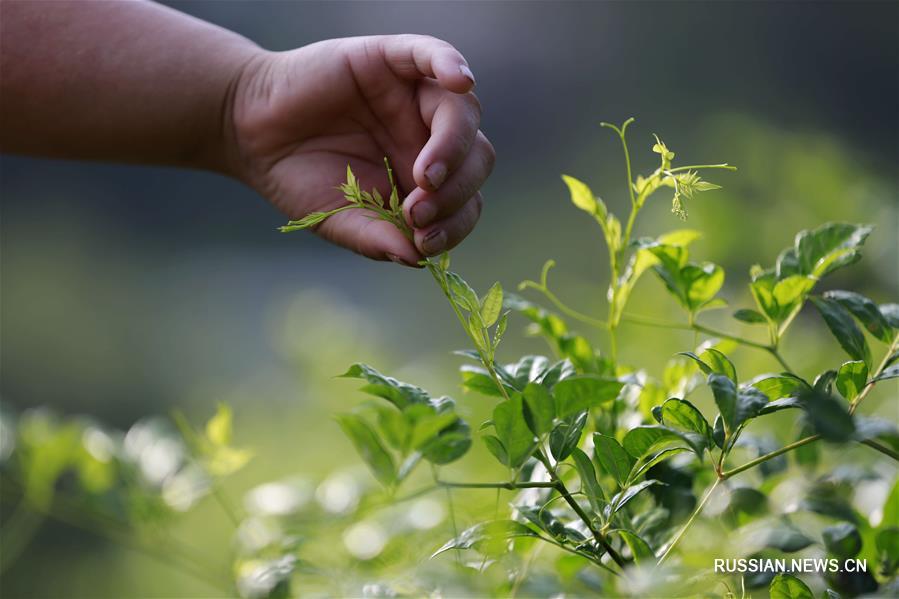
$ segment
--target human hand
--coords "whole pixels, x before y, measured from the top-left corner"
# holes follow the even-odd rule
[[[422,258],[453,248],[473,230],[481,211],[482,199],[478,190],[492,171],[495,156],[492,145],[479,130],[481,108],[473,92],[474,78],[461,54],[447,43],[427,36],[395,35],[328,40],[284,53],[261,53],[246,63],[231,92],[230,109],[231,170],[294,220],[314,211],[326,211],[346,204],[337,188],[349,163],[364,188],[378,187],[385,197],[390,193],[382,161],[386,155],[393,166],[401,193],[406,195],[403,214],[414,231],[414,244],[394,227],[362,210],[348,210],[333,216],[316,228],[320,236],[370,258],[414,265]]]

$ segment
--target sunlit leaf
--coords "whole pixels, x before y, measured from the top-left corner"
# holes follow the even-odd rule
[[[557,416],[563,418],[605,403],[615,399],[625,384],[617,380],[589,375],[580,375],[571,377],[557,383],[553,389],[553,395],[555,399]]]
[[[552,429],[555,413],[554,401],[548,390],[542,384],[528,383],[523,392],[524,404],[523,403],[525,421],[534,435],[540,436],[548,432]]]
[[[838,390],[843,397],[850,401],[854,400],[867,384],[868,370],[867,365],[862,361],[851,361],[843,364],[838,371],[835,384]]]

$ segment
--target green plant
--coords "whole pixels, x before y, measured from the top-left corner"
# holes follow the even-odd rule
[[[441,479],[438,466],[462,457],[470,444],[469,429],[455,413],[450,399],[433,400],[425,391],[357,363],[344,376],[365,380],[364,392],[388,400],[339,418],[339,422],[377,478],[393,493],[420,460],[430,461],[435,489],[491,488],[518,492],[508,517],[480,522],[455,536],[435,552],[477,550],[484,555],[481,566],[516,547],[536,552],[524,539],[537,539],[593,565],[610,575],[598,588],[614,588],[633,564],[663,576],[666,564],[717,489],[747,470],[770,468],[784,454],[823,440],[834,443],[857,442],[899,460],[899,435],[893,422],[854,413],[877,383],[898,376],[899,305],[881,305],[848,290],[812,294],[821,278],[858,260],[870,226],[834,223],[797,234],[794,245],[780,253],[773,268],[752,267],[749,287],[757,309],[737,309],[735,320],[767,329],[768,341],[758,341],[699,323],[701,313],[728,305],[720,296],[725,271],[715,263],[690,261],[689,247],[701,234],[680,229],[654,238],[632,238],[638,215],[652,196],[665,188],[672,192],[672,212],[686,220],[686,202],[719,187],[700,178],[701,170],[734,168],[724,164],[672,166],[675,155],[657,136],[652,150],[660,156],[660,166],[646,176],[633,177],[626,136],[630,118],[620,126],[602,123],[616,132],[624,151],[630,211],[624,225],[582,181],[563,175],[574,205],[596,219],[606,243],[611,276],[605,320],[569,308],[549,287],[548,275],[555,262],[548,260],[538,281],[524,281],[519,289],[536,291],[564,316],[609,335],[610,353],[603,356],[586,337],[572,331],[563,317],[523,298],[504,293],[498,282],[481,297],[449,266],[449,256],[422,262],[438,284],[474,347],[458,353],[476,364],[462,366],[462,387],[498,400],[491,418],[478,427],[487,450],[509,471],[509,479],[499,482],[454,482]],[[850,359],[808,382],[787,364],[780,343],[805,303],[813,304]],[[616,332],[623,323],[694,331],[710,339],[672,359],[660,379],[619,361]],[[755,458],[733,466],[734,450],[755,442],[745,431],[749,423],[785,409],[797,409],[804,435],[794,442],[769,449],[759,441]],[[649,270],[655,273],[685,313],[685,323],[661,321],[627,313],[628,301],[640,277]],[[541,356],[526,356],[507,365],[497,362],[497,351],[511,311],[524,316],[556,353],[557,362]],[[341,209],[365,209],[396,225],[409,237],[395,185],[388,205],[376,192],[364,193],[350,171],[342,189],[349,203]],[[769,353],[783,370],[742,379],[725,351],[737,344]],[[697,389],[697,371],[704,377],[718,413],[711,421],[687,397]],[[772,582],[772,595],[798,596],[795,585],[782,577]],[[858,324],[887,349],[875,365],[866,337]],[[765,547],[788,551],[798,546],[773,533]],[[324,214],[289,223],[285,231],[313,226],[329,215]],[[749,487],[729,487],[734,511],[742,509],[734,496],[751,495]],[[508,589],[515,592],[527,573],[527,559]],[[707,487],[700,500],[693,500],[694,482]],[[896,535],[887,525],[879,534]],[[882,574],[893,575],[895,563]]]
[[[367,596],[482,595],[747,596],[760,587],[776,598],[813,597],[810,586],[787,571],[714,570],[714,558],[781,559],[794,556],[868,560],[867,572],[822,571],[808,584],[825,588],[826,597],[897,593],[899,565],[899,433],[894,420],[860,412],[877,385],[899,376],[899,304],[880,305],[852,291],[817,290],[820,279],[859,260],[870,226],[834,223],[799,233],[768,269],[752,267],[748,287],[756,307],[733,311],[734,325],[759,333],[755,338],[708,326],[708,311],[724,308],[722,267],[690,260],[690,246],[701,234],[683,228],[652,238],[634,238],[639,213],[658,192],[670,193],[674,213],[685,219],[687,202],[718,187],[698,177],[706,169],[731,170],[726,164],[673,167],[674,153],[657,137],[653,146],[661,163],[653,172],[633,179],[626,137],[629,121],[614,129],[624,151],[630,211],[624,225],[583,181],[563,176],[573,204],[596,220],[607,246],[611,279],[602,316],[570,308],[549,286],[550,260],[536,281],[523,281],[518,290],[544,298],[551,308],[504,291],[498,282],[481,295],[451,268],[448,254],[423,262],[468,337],[472,349],[462,350],[461,387],[492,402],[490,416],[474,433],[464,417],[470,408],[357,362],[341,376],[362,381],[370,400],[336,420],[373,475],[371,481],[336,472],[318,484],[313,503],[307,480],[275,480],[251,489],[242,505],[228,498],[223,482],[248,464],[252,453],[232,443],[232,410],[223,404],[199,431],[178,411],[171,418],[140,421],[124,432],[78,417],[63,418],[41,409],[15,415],[0,409],[0,488],[4,502],[0,572],[11,567],[44,518],[59,520],[143,552],[229,596],[360,595],[359,579]],[[782,342],[805,305],[811,305],[849,360],[832,355],[830,368],[814,377],[790,367]],[[625,326],[692,332],[696,341],[655,373],[619,358],[617,333]],[[365,191],[349,169],[342,190],[348,205],[288,223],[282,231],[309,229],[340,210],[366,210],[412,236],[402,216],[400,195],[387,164],[390,192]],[[173,531],[182,513],[211,500],[233,526],[234,547],[210,557]],[[685,317],[676,322],[632,314],[627,307],[643,274],[652,271]],[[451,480],[444,468],[470,454],[474,435],[506,474],[501,480]],[[514,315],[546,341],[553,356],[526,355],[510,362],[501,359],[502,341]],[[434,537],[438,518],[410,529],[407,516],[434,492],[444,492],[453,538]],[[730,360],[739,346],[753,351],[777,370],[752,376]],[[857,488],[872,482],[880,484],[873,517],[860,512],[851,499]],[[376,527],[379,518],[399,528],[404,547],[390,546]],[[495,492],[495,509],[455,510],[485,504],[480,494]],[[854,452],[878,460],[871,469],[856,465]],[[599,352],[590,335],[608,340],[608,353]],[[437,559],[421,561],[422,547]],[[575,331],[572,322],[589,328],[589,334]],[[829,463],[836,451],[850,458]],[[436,556],[455,555],[449,564]]]

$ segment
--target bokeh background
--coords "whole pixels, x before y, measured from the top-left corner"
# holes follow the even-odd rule
[[[683,164],[726,161],[740,167],[737,173],[708,173],[723,188],[691,202],[689,226],[705,232],[693,255],[727,267],[726,296],[734,307],[749,307],[748,268],[756,262],[769,265],[798,230],[836,220],[877,224],[860,265],[828,280],[828,286],[853,288],[880,302],[899,300],[897,277],[899,184],[899,5],[893,2],[209,2],[170,2],[176,8],[242,33],[268,49],[283,50],[328,38],[381,33],[423,32],[451,41],[465,54],[477,76],[484,130],[497,149],[497,168],[484,190],[486,205],[479,228],[453,255],[454,266],[479,290],[499,279],[508,290],[525,278],[535,278],[546,258],[559,262],[552,276],[557,293],[579,309],[602,314],[607,273],[603,242],[594,223],[570,205],[560,172],[588,181],[613,211],[624,212],[627,203],[619,145],[598,122],[638,117],[629,134],[637,171],[655,168],[651,133],[659,133]],[[330,378],[358,360],[440,393],[457,396],[476,425],[485,399],[462,395],[451,350],[464,346],[464,337],[427,274],[386,264],[367,262],[306,234],[280,235],[274,229],[285,220],[248,188],[213,174],[160,168],[50,161],[4,156],[0,162],[2,254],[2,399],[5,409],[19,413],[42,405],[63,414],[86,414],[109,426],[126,429],[139,419],[180,408],[196,423],[206,419],[220,400],[234,405],[238,444],[254,448],[254,462],[226,485],[234,498],[265,480],[297,474],[314,484],[334,472],[354,472],[359,460],[330,416],[359,402],[354,383]],[[3,596],[57,597],[207,596],[212,590],[155,562],[65,525],[47,522],[2,581]],[[621,358],[657,370],[674,352],[690,349],[693,335],[624,328]],[[784,349],[799,371],[812,374],[836,349],[812,314],[802,314]],[[204,505],[177,524],[184,535],[222,554],[231,534],[215,505]],[[672,319],[681,317],[657,280],[647,275],[638,288],[632,311]],[[650,203],[637,233],[650,235],[681,226],[661,196]],[[542,342],[521,336],[524,323],[515,320],[504,348],[510,360],[522,352],[543,352]],[[737,350],[746,375],[776,368],[765,356]],[[737,329],[724,313],[709,315],[709,323]],[[488,479],[476,455],[465,469]]]

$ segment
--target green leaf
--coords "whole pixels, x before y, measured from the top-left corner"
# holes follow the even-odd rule
[[[828,327],[846,353],[856,360],[861,360],[869,365],[871,358],[870,351],[863,334],[856,325],[848,311],[835,301],[823,298],[813,297],[811,301],[821,314]]]
[[[635,563],[648,563],[654,561],[655,556],[648,543],[634,532],[629,530],[621,529],[614,529],[610,532],[619,534],[629,548]]]
[[[479,300],[477,295],[464,279],[454,272],[447,272],[446,277],[451,295],[459,306],[469,312],[477,312],[479,309]]]
[[[585,424],[587,419],[587,411],[568,417],[558,424],[556,426],[550,434],[549,443],[551,452],[554,458],[558,461],[565,460],[577,446]]]
[[[712,391],[714,398],[722,417],[725,430],[728,437],[744,422],[758,415],[768,402],[767,397],[755,388],[747,387],[738,391],[733,381],[726,376],[714,373],[708,377],[708,384]]]
[[[760,313],[754,310],[748,309],[738,309],[733,314],[733,318],[749,324],[764,324],[766,321],[765,317]]]
[[[494,427],[498,437],[506,451],[508,458],[508,467],[517,468],[533,453],[535,445],[534,435],[528,427],[525,421],[523,411],[523,402],[520,395],[515,395],[511,399],[498,404],[494,410],[493,415]]]
[[[807,417],[815,432],[827,440],[835,442],[844,442],[852,438],[855,431],[855,424],[844,403],[828,393],[817,390],[803,392],[800,396],[800,400],[806,413]]]
[[[713,442],[711,428],[707,421],[700,411],[689,401],[677,398],[670,398],[663,403],[661,414],[663,424],[673,428],[697,434],[703,441],[704,447],[710,447]]]
[[[623,446],[628,454],[638,459],[651,451],[658,451],[673,444],[679,444],[694,449],[697,453],[701,453],[701,449],[697,451],[684,433],[661,425],[644,425],[633,428],[624,435]],[[699,440],[694,438],[694,442]]]
[[[450,463],[462,457],[469,449],[472,442],[470,428],[464,420],[457,418],[454,423],[440,431],[438,435],[423,445],[420,449],[424,458],[432,463],[440,465]]]
[[[845,223],[828,223],[814,230],[801,231],[796,237],[794,244],[800,273],[820,278],[836,269],[853,263],[860,258],[860,249],[873,228],[870,226]]]
[[[837,374],[836,383],[837,389],[843,397],[850,401],[854,400],[867,384],[868,368],[866,364],[862,361],[851,361],[842,364]]]
[[[681,269],[679,277],[683,285],[687,307],[692,311],[696,310],[715,296],[722,286],[725,278],[724,270],[719,266],[709,262],[705,262],[701,264],[688,264]]]
[[[481,367],[466,364],[460,367],[460,371],[462,378],[462,385],[464,389],[477,392],[487,396],[496,397],[504,397],[502,393],[491,376]]]
[[[771,599],[814,599],[812,592],[801,580],[789,574],[777,574],[770,584],[769,589],[769,594]]]
[[[537,537],[536,533],[522,523],[511,520],[497,520],[486,522],[481,522],[467,529],[441,547],[430,556],[433,558],[449,550],[456,549],[466,550],[472,548],[481,549],[485,546],[493,545],[488,553],[492,553],[503,550],[506,542],[517,537]]]
[[[481,301],[480,310],[481,318],[485,327],[491,327],[498,319],[502,310],[503,300],[503,291],[499,282],[495,282]]]
[[[509,462],[509,457],[501,441],[496,437],[492,435],[484,435],[482,438],[487,448],[494,457],[503,465],[508,466]]]
[[[655,485],[666,485],[666,483],[654,479],[642,481],[634,485],[629,486],[613,496],[605,510],[605,514],[607,518],[619,511],[628,503],[643,491],[648,488]]]
[[[662,450],[654,454],[648,454],[640,459],[630,475],[630,480],[635,481],[645,474],[651,468],[657,464],[674,456],[686,452],[696,452],[692,448],[684,447],[671,447]]]
[[[893,338],[893,331],[891,326],[874,302],[862,295],[851,291],[834,290],[825,292],[822,297],[837,302],[847,310],[875,337],[885,343],[891,343]]]
[[[876,381],[880,381],[899,377],[899,364],[895,364],[883,370],[874,380]]]
[[[337,416],[337,421],[344,432],[350,439],[363,460],[369,467],[377,480],[385,486],[390,486],[396,482],[396,471],[393,459],[381,442],[377,434],[368,423],[360,416],[356,414],[345,414]]]
[[[555,414],[555,410],[553,398],[544,386],[536,383],[528,383],[523,392],[524,404],[523,404],[525,420],[530,430],[538,437],[552,430]]]
[[[557,383],[553,389],[553,394],[556,404],[556,415],[561,418],[601,405],[616,398],[625,384],[617,380],[590,375],[580,375],[571,377]]]
[[[572,203],[577,207],[596,217],[601,221],[606,220],[607,210],[603,202],[593,194],[589,187],[581,181],[573,177],[566,175],[562,175],[562,178],[568,187],[570,194]]]
[[[593,437],[594,445],[594,453],[596,458],[604,471],[612,476],[619,485],[623,486],[627,481],[635,462],[635,460],[618,442],[615,438],[598,433],[594,433]]]
[[[725,375],[735,383],[737,382],[737,375],[735,367],[725,354],[713,348],[708,348],[698,356],[692,352],[679,352],[679,354],[687,357],[695,361],[704,374],[708,375],[715,373]]]
[[[408,405],[418,403],[428,403],[431,399],[427,392],[416,386],[401,382],[394,378],[384,375],[367,364],[355,363],[343,374],[339,376],[343,378],[353,378],[365,380],[369,383],[360,390],[366,393],[388,400],[401,410]]]
[[[862,539],[860,534],[855,525],[845,522],[825,528],[822,532],[822,538],[826,547],[829,552],[839,558],[844,559],[851,558],[857,555],[862,546]]]
[[[804,380],[797,376],[789,373],[784,373],[779,375],[764,374],[750,381],[748,385],[757,389],[771,400],[777,400],[783,398],[797,397],[801,391],[810,389],[811,387]]]
[[[575,448],[572,452],[571,456],[581,482],[581,490],[586,496],[594,512],[599,513],[605,503],[605,496],[597,480],[593,465],[589,458],[582,450]]]

